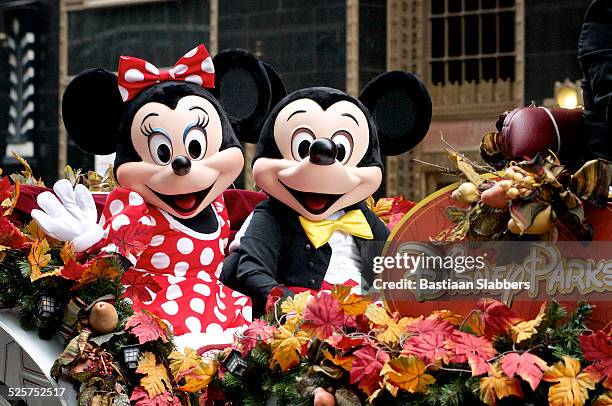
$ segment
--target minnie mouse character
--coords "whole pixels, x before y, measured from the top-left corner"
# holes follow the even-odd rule
[[[336,283],[368,288],[373,278],[372,258],[380,253],[381,244],[367,243],[386,241],[390,231],[363,202],[381,186],[383,167],[381,155],[396,155],[410,150],[424,138],[429,127],[432,111],[430,96],[422,82],[410,73],[394,71],[380,75],[367,85],[358,100],[338,90],[324,87],[307,88],[288,95],[275,106],[264,124],[254,157],[253,172],[255,182],[271,197],[259,205],[237,236],[233,258],[226,263],[222,279],[253,299],[256,311],[260,313],[271,290],[276,286],[324,289]],[[230,265],[238,261],[236,270]]]
[[[63,97],[63,119],[67,130],[78,146],[90,153],[105,154],[116,152],[115,175],[121,187],[110,192],[99,222],[91,194],[82,184],[73,189],[67,180],[58,181],[53,188],[60,201],[50,192],[39,194],[37,201],[42,210],[33,210],[32,216],[50,236],[65,241],[72,241],[77,251],[84,251],[97,244],[110,233],[120,232],[123,227],[140,223],[150,227],[152,238],[149,245],[136,257],[129,258],[137,271],[152,275],[161,288],[149,302],[132,298],[135,309],[145,309],[168,321],[180,347],[232,341],[232,331],[245,325],[251,318],[250,299],[218,282],[229,234],[229,221],[222,194],[240,174],[245,159],[238,139],[258,132],[273,102],[273,85],[278,82],[272,69],[244,51],[229,50],[219,53],[213,60],[204,46],[199,45],[183,56],[170,70],[165,71],[142,59],[120,56],[118,76],[103,69],[82,71],[68,86]]]

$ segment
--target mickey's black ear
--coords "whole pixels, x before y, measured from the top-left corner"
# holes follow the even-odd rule
[[[63,121],[68,133],[77,145],[86,152],[102,155],[106,155],[115,152],[117,141],[119,124],[124,110],[124,104],[119,93],[116,75],[103,69],[90,69],[78,74],[68,85],[63,95],[62,106]]]
[[[371,113],[376,125],[382,154],[387,156],[398,155],[408,151],[414,147],[425,137],[430,125],[432,114],[432,104],[430,96],[423,82],[411,73],[400,71],[391,71],[378,76],[366,85],[359,98]]]
[[[271,108],[275,106],[282,99],[287,95],[287,92],[284,84],[282,80],[276,71],[272,67],[272,66],[264,62],[261,62],[265,69],[267,73],[270,82],[272,95],[271,100]]]
[[[213,61],[215,68],[215,92],[229,117],[238,138],[243,142],[256,143],[259,137],[259,132],[272,106],[272,101],[280,85],[285,90],[279,77],[274,73],[269,76],[265,66],[253,55],[244,50],[236,49],[228,49],[220,52],[214,57]]]

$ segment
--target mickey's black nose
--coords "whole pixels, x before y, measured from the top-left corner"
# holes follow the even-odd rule
[[[176,175],[181,176],[187,175],[190,171],[191,167],[191,161],[187,157],[183,155],[179,155],[173,159],[171,166],[173,170]]]
[[[327,138],[321,138],[315,140],[311,145],[309,151],[310,161],[315,164],[320,165],[330,165],[334,163],[336,159],[337,151],[337,147],[334,142]]]

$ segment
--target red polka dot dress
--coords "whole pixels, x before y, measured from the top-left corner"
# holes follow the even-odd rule
[[[219,225],[213,233],[203,234],[190,229],[159,208],[146,204],[138,194],[121,188],[116,188],[109,195],[101,220],[115,231],[125,224],[139,222],[153,226],[153,236],[150,244],[136,260],[135,268],[139,271],[153,275],[162,290],[153,294],[154,298],[151,302],[142,302],[132,297],[135,309],[144,309],[157,315],[171,324],[175,337],[184,335],[188,345],[196,348],[203,345],[230,342],[234,331],[243,327],[251,320],[251,304],[249,298],[221,284],[218,280],[222,268],[225,248],[227,244],[230,230],[229,220],[222,195],[211,204]]]

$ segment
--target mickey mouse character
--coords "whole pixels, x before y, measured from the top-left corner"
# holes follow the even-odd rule
[[[63,98],[63,120],[72,139],[85,151],[96,154],[116,153],[114,169],[120,188],[114,189],[109,195],[99,223],[91,194],[80,184],[73,190],[67,179],[57,182],[53,188],[60,201],[50,192],[39,194],[37,202],[42,210],[34,210],[31,214],[48,234],[63,241],[72,241],[77,251],[84,251],[97,244],[110,233],[121,232],[123,227],[140,223],[151,227],[153,236],[147,248],[136,258],[131,258],[136,270],[153,276],[162,289],[147,303],[132,297],[135,309],[145,309],[168,321],[180,347],[188,344],[192,346],[232,341],[232,331],[245,325],[251,318],[251,306],[247,297],[224,286],[218,281],[230,230],[229,221],[222,194],[241,172],[245,160],[238,137],[247,137],[260,129],[273,101],[273,86],[277,81],[275,71],[242,50],[226,50],[212,59],[202,44],[184,55],[171,69],[165,71],[142,59],[120,56],[118,76],[103,69],[93,69],[82,72],[68,85]]]
[[[286,97],[272,110],[263,127],[254,158],[253,175],[256,182],[270,197],[259,205],[237,235],[231,260],[227,261],[221,280],[251,297],[257,313],[261,313],[269,292],[276,286],[315,289],[325,289],[336,283],[368,288],[373,278],[372,257],[380,254],[381,244],[367,243],[371,241],[384,242],[390,231],[363,202],[381,186],[383,170],[381,155],[396,155],[408,151],[420,142],[426,134],[431,120],[431,99],[423,83],[411,73],[394,71],[382,74],[368,84],[358,99],[332,88],[316,87],[299,90]]]

